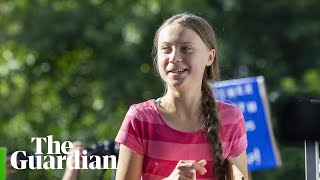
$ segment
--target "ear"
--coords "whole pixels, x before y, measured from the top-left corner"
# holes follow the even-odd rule
[[[207,62],[206,66],[208,66],[212,65],[215,59],[215,54],[216,56],[215,51],[215,49],[212,49],[209,53],[208,61]]]

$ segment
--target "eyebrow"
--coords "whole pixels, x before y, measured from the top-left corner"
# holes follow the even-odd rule
[[[191,42],[188,41],[179,43],[177,44],[194,44]],[[158,43],[165,44],[173,44],[170,42],[163,41],[165,42],[160,42]]]

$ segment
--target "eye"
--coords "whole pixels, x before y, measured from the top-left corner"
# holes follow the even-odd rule
[[[181,48],[182,52],[188,53],[192,52],[192,48],[188,46],[182,46]]]
[[[161,46],[161,51],[163,51],[165,53],[170,53],[172,49],[170,46],[164,45],[165,46]]]

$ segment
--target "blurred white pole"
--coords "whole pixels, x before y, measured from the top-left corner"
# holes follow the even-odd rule
[[[316,141],[305,140],[305,179],[308,180],[319,180],[319,143]]]

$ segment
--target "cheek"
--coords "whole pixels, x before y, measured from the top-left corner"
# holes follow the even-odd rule
[[[164,74],[165,70],[165,66],[164,61],[158,58],[157,63],[157,68],[161,76]]]
[[[164,61],[166,56],[162,53],[158,53],[157,56],[158,62],[160,62]]]
[[[193,72],[195,76],[197,76],[202,77],[203,75],[203,73],[206,67],[206,64],[202,62],[196,61],[191,61],[190,64],[192,70],[192,74]]]
[[[167,62],[166,61],[165,56],[161,55],[158,55],[157,58],[157,66],[160,71],[164,69],[162,68],[165,68]]]

